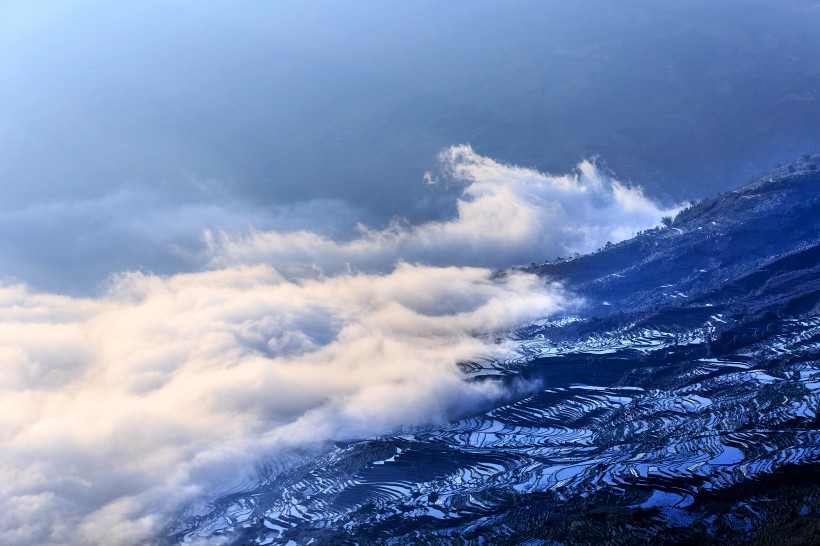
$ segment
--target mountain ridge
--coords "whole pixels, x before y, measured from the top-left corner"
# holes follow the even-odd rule
[[[585,544],[771,542],[779,531],[805,543],[820,539],[820,323],[820,176],[815,165],[820,156],[807,156],[739,189],[687,207],[668,224],[583,257],[517,268],[559,282],[586,302],[572,314],[505,333],[519,348],[516,356],[505,361],[477,362],[463,368],[465,378],[527,383],[541,386],[503,404],[452,423],[336,445],[330,452],[260,479],[255,485],[186,514],[167,532],[171,544],[222,535],[231,544]]]

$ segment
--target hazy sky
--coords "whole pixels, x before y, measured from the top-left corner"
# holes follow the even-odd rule
[[[144,2],[5,0],[0,3],[0,222],[2,271],[43,287],[85,292],[114,270],[142,268],[166,273],[192,267],[171,245],[197,246],[202,229],[288,228],[287,224],[346,234],[357,221],[379,228],[397,215],[414,223],[453,215],[458,188],[425,185],[423,173],[437,169],[436,154],[451,145],[466,144],[496,160],[563,174],[587,157],[599,156],[620,178],[645,187],[649,194],[669,203],[725,190],[775,163],[818,149],[820,50],[816,46],[817,2],[537,2],[533,1],[295,2],[148,1]],[[207,210],[163,238],[135,227],[148,215],[163,216],[182,207]],[[212,206],[239,212],[234,224]],[[306,201],[322,200],[317,213]]]
[[[465,382],[455,363],[480,355],[503,358],[516,351],[503,330],[585,305],[572,288],[529,275],[494,276],[494,269],[595,249],[657,224],[683,201],[728,189],[775,162],[818,149],[820,52],[815,43],[820,14],[816,2],[609,2],[471,1],[356,2],[76,1],[0,0],[0,400],[0,541],[4,544],[141,544],[168,525],[178,509],[247,478],[256,462],[284,460],[293,450],[320,449],[327,442],[389,432],[399,426],[445,421],[538,387]]]

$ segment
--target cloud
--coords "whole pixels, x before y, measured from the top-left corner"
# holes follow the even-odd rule
[[[429,191],[441,199],[460,190],[452,218],[412,225],[400,220],[382,228],[367,227],[374,216],[340,200],[322,199],[265,207],[237,198],[228,183],[185,176],[162,188],[127,184],[103,196],[36,202],[20,210],[0,211],[0,258],[2,273],[39,288],[77,295],[94,293],[113,272],[136,269],[164,274],[247,263],[270,263],[289,278],[339,273],[349,267],[368,272],[388,272],[399,259],[438,265],[460,265],[499,268],[589,250],[629,237],[633,232],[656,224],[663,215],[674,214],[648,199],[639,188],[631,188],[607,177],[590,162],[582,162],[574,173],[555,177],[529,169],[505,165],[479,155],[466,145],[449,148],[440,154],[440,172],[424,177],[437,183]]]
[[[170,188],[160,189],[144,186],[123,186],[106,195],[82,199],[37,202],[18,210],[0,212],[0,232],[7,235],[0,239],[0,260],[2,273],[43,289],[74,294],[89,294],[100,288],[113,272],[138,269],[164,274],[201,269],[207,259],[201,252],[203,230],[220,230],[234,234],[248,233],[252,230],[305,229],[328,236],[338,237],[350,232],[365,213],[339,200],[321,199],[272,207],[255,206],[231,196],[228,186],[219,181],[177,180]]]
[[[564,294],[535,277],[518,274],[495,280],[486,269],[423,266],[401,263],[388,275],[344,274],[321,280],[287,281],[270,266],[241,266],[164,278],[134,273],[120,276],[103,298],[89,299],[34,293],[19,284],[0,289],[0,343],[4,364],[0,372],[0,479],[0,541],[4,544],[136,544],[158,530],[172,511],[188,501],[244,476],[255,462],[331,440],[365,436],[408,425],[445,420],[479,408],[504,394],[497,385],[464,381],[455,363],[478,354],[501,356],[511,347],[482,341],[482,335],[552,313],[568,303]]]
[[[408,425],[442,422],[476,411],[508,395],[499,383],[466,381],[456,363],[481,355],[501,359],[516,349],[509,342],[494,343],[495,333],[566,309],[576,301],[560,287],[531,275],[515,272],[497,279],[488,268],[513,264],[555,252],[584,251],[654,224],[666,213],[636,190],[608,179],[586,161],[571,175],[558,177],[495,162],[462,145],[442,152],[442,175],[463,187],[455,218],[415,225],[395,223],[384,230],[359,227],[358,235],[340,241],[327,230],[274,231],[287,213],[265,221],[257,208],[243,212],[239,204],[212,205],[213,199],[143,201],[138,213],[108,219],[107,226],[128,226],[127,235],[102,236],[102,249],[121,241],[140,241],[147,247],[188,241],[192,229],[210,220],[222,229],[198,258],[192,245],[186,251],[200,261],[200,269],[161,276],[136,272],[116,274],[99,297],[82,297],[47,293],[13,282],[0,288],[0,544],[138,545],[161,531],[178,509],[254,478],[253,467],[261,461],[287,461],[289,456],[337,440],[370,436]],[[56,222],[93,213],[94,203],[54,209]],[[111,213],[135,197],[125,196],[99,205]],[[269,227],[243,234],[242,219]],[[293,218],[311,218],[315,202]],[[47,217],[42,211],[28,211],[35,218]],[[331,216],[336,206],[323,208]]]
[[[399,259],[446,265],[466,265],[499,268],[577,252],[585,253],[632,236],[635,232],[657,225],[663,216],[676,214],[678,208],[664,208],[645,196],[641,188],[628,186],[610,178],[588,160],[580,163],[574,173],[561,176],[545,174],[532,169],[503,164],[478,154],[467,145],[446,148],[439,157],[443,174],[463,186],[455,218],[412,226],[395,223],[384,229],[373,230],[360,226],[358,237],[342,243],[311,231],[260,231],[239,237],[223,233],[208,238],[212,263],[219,265],[262,261],[274,264],[285,274],[300,277],[314,272],[335,273],[351,266],[367,271],[386,271]]]

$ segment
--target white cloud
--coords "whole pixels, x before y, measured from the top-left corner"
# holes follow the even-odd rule
[[[385,275],[345,274],[322,280],[286,281],[270,266],[247,266],[161,278],[136,274],[122,275],[104,298],[92,300],[34,293],[19,285],[0,288],[0,344],[4,363],[0,376],[0,541],[4,544],[135,544],[157,530],[169,511],[222,483],[237,479],[258,460],[326,441],[386,432],[400,425],[445,420],[480,407],[503,394],[496,385],[465,382],[454,364],[477,354],[503,354],[510,347],[485,343],[477,336],[549,314],[567,302],[563,294],[534,277],[519,275],[492,281],[488,270],[472,268],[438,268],[401,264]]]
[[[245,237],[227,232],[208,242],[210,270],[162,277],[129,272],[115,277],[104,295],[90,299],[43,293],[15,283],[0,288],[0,544],[138,544],[160,530],[174,510],[247,476],[255,464],[330,441],[388,432],[400,426],[443,421],[477,410],[505,395],[499,384],[465,381],[456,364],[460,359],[508,354],[512,346],[487,342],[486,335],[551,314],[574,303],[560,288],[521,272],[495,279],[487,267],[531,261],[550,253],[588,250],[654,224],[665,213],[639,192],[604,177],[588,162],[572,175],[557,177],[494,162],[462,146],[442,153],[444,170],[464,186],[455,219],[379,230],[360,229],[360,235],[343,243],[313,231],[259,231]],[[205,208],[196,208],[183,233],[201,221]],[[129,216],[126,222],[149,229],[144,217]],[[238,222],[243,216],[231,209],[223,219]]]
[[[395,224],[385,229],[373,230],[361,227],[359,237],[342,243],[311,231],[263,231],[241,236],[222,234],[208,239],[213,263],[220,265],[263,261],[274,264],[286,275],[300,277],[314,272],[335,273],[351,266],[368,271],[386,271],[399,259],[435,264],[505,267],[576,252],[585,253],[632,236],[635,232],[657,225],[663,216],[677,213],[677,208],[665,209],[646,197],[640,188],[630,187],[608,177],[588,161],[580,163],[575,173],[561,176],[548,175],[532,169],[506,165],[479,155],[468,146],[453,146],[439,154],[443,171],[465,187],[457,203],[457,215],[454,219],[409,226]]]

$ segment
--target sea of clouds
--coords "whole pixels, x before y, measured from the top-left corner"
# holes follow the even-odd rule
[[[240,229],[242,221],[264,226],[259,210],[246,211],[214,201],[188,209],[158,206],[148,220],[111,214],[106,234],[122,232],[163,247],[174,247],[176,238],[198,229],[204,243],[177,253],[191,258],[193,271],[157,275],[146,272],[114,272],[104,291],[92,297],[35,290],[21,281],[0,285],[0,541],[8,545],[138,545],[161,532],[180,509],[248,475],[258,463],[320,448],[329,442],[389,432],[399,427],[441,422],[484,408],[509,396],[498,383],[465,381],[456,363],[479,355],[503,359],[515,346],[491,341],[491,334],[581,305],[568,288],[524,273],[493,275],[493,269],[575,252],[586,252],[623,239],[675,212],[656,204],[636,188],[618,183],[586,160],[572,173],[558,177],[496,162],[460,145],[442,151],[440,177],[461,188],[454,218],[414,225],[396,222],[380,230],[359,226],[352,236],[334,238],[328,230],[296,229]]]

